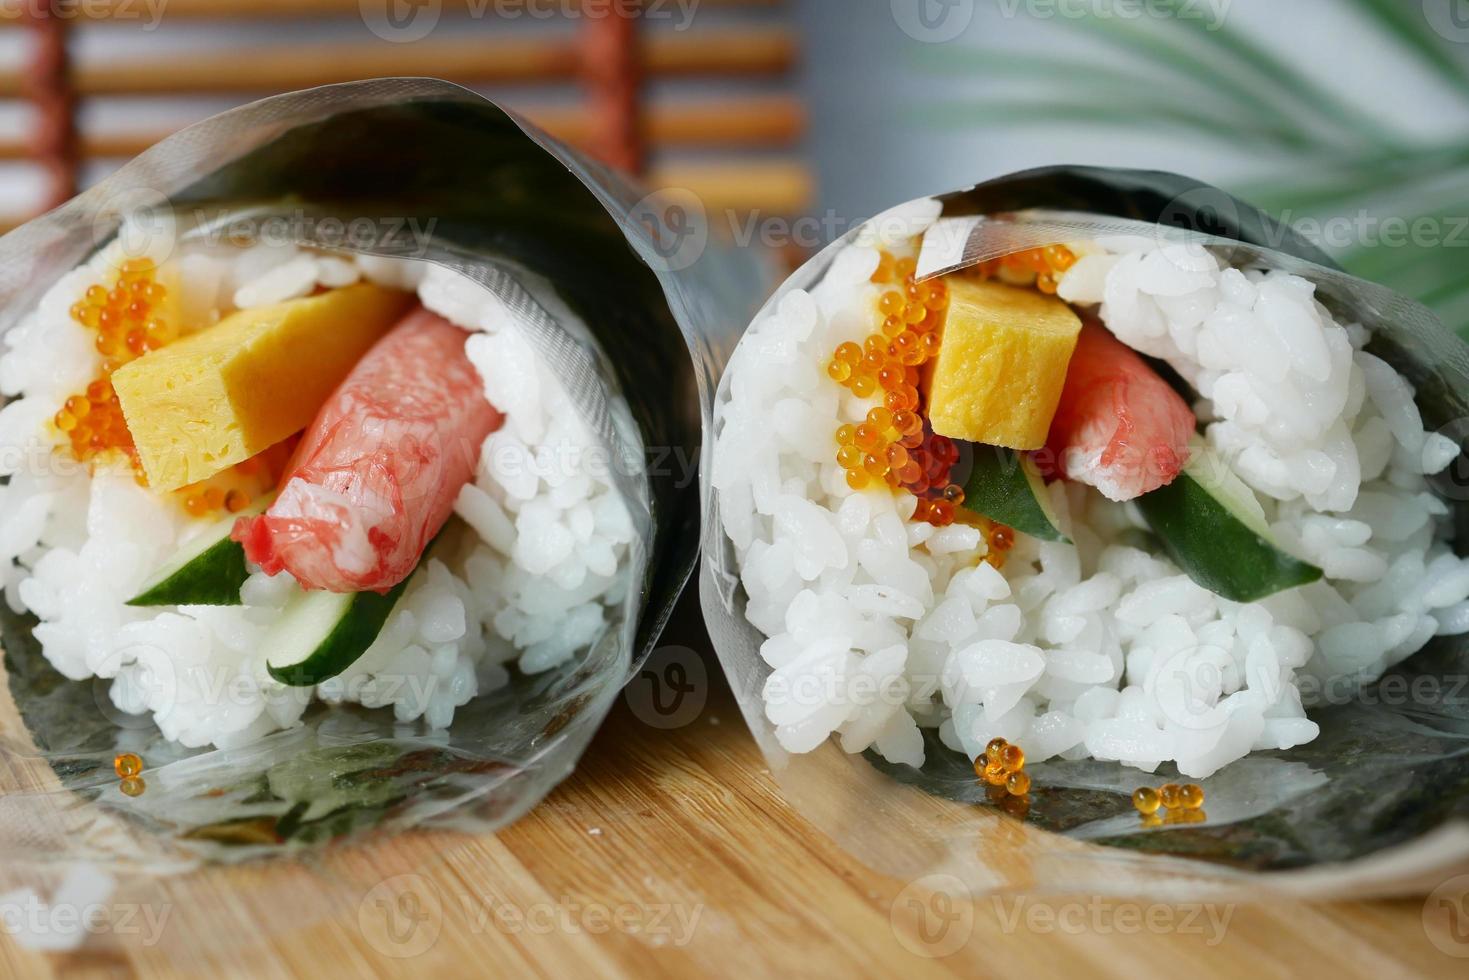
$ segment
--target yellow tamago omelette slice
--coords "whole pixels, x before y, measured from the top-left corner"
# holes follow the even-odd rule
[[[209,327],[141,357],[116,370],[111,379],[152,490],[164,492],[195,483],[251,457],[305,427],[366,351],[401,318],[414,300],[406,293],[364,283],[274,305],[236,312]]]
[[[1057,406],[1081,326],[1080,318],[1061,299],[1001,283],[952,276],[945,280],[950,294],[940,349],[933,366],[928,395],[929,418],[934,432],[951,438],[1028,451],[1043,446]]]

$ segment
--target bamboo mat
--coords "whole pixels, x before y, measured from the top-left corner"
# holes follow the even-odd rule
[[[1440,928],[1431,938],[1422,900],[1338,904],[1168,905],[1073,896],[1040,898],[984,897],[956,904],[860,866],[783,803],[726,689],[719,685],[692,723],[663,732],[642,724],[622,700],[577,771],[533,812],[499,835],[412,834],[336,849],[314,862],[207,869],[160,882],[151,910],[164,914],[155,943],[148,929],[101,937],[70,953],[30,953],[0,933],[0,976],[554,976],[819,976],[856,975],[1037,977],[1256,976],[1465,976],[1469,958],[1469,922],[1458,922],[1462,942]]]

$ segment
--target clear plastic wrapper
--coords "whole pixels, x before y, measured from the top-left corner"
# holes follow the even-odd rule
[[[1354,699],[1311,712],[1321,735],[1289,751],[1255,751],[1206,779],[1208,822],[1187,827],[1142,828],[1129,798],[1133,789],[1168,779],[1114,762],[1049,760],[1027,768],[1035,787],[1023,822],[986,803],[986,788],[967,759],[926,729],[923,768],[887,763],[875,751],[849,756],[831,739],[805,755],[788,753],[776,738],[761,692],[772,670],[759,655],[764,635],[744,617],[746,596],[707,467],[701,601],[717,653],[773,773],[798,810],[873,868],[906,879],[922,879],[933,889],[976,894],[989,891],[1076,892],[1178,899],[1258,896],[1266,891],[1331,898],[1426,891],[1469,866],[1469,702],[1463,691],[1469,648],[1463,637],[1439,636]],[[1469,349],[1419,303],[1344,273],[1295,232],[1220,190],[1166,173],[1059,167],[1016,174],[938,198],[944,219],[927,233],[916,273],[919,280],[1025,249],[1119,235],[1207,245],[1235,265],[1284,270],[1312,281],[1326,307],[1371,329],[1368,349],[1396,367],[1415,387],[1425,426],[1461,441],[1469,386]],[[925,208],[912,201],[875,218],[806,263],[770,298],[757,320],[777,309],[790,293],[819,283],[842,249],[852,241],[902,240],[914,233],[904,225]],[[1452,507],[1462,552],[1465,495],[1457,462],[1433,486]],[[729,392],[729,373],[716,397],[716,434]],[[1412,695],[1378,697],[1385,684]]]
[[[159,255],[201,239],[228,240],[238,223],[329,252],[413,259],[453,269],[491,293],[565,389],[607,462],[636,530],[624,570],[630,584],[599,639],[564,666],[534,674],[513,673],[509,684],[464,704],[448,731],[395,723],[392,711],[314,704],[299,725],[232,750],[187,750],[163,738],[148,718],[124,716],[109,703],[106,681],[68,681],[42,657],[28,614],[2,613],[6,705],[0,719],[0,890],[17,907],[67,900],[149,902],[159,894],[152,878],[209,863],[288,854],[309,862],[324,845],[366,832],[415,829],[494,830],[524,814],[571,771],[618,693],[651,650],[697,557],[698,490],[693,478],[713,377],[768,284],[757,260],[706,243],[672,263],[656,210],[642,191],[472,92],[432,79],[384,79],[288,94],[224,113],[164,140],[94,188],[0,240],[0,329],[10,330],[56,280],[123,233],[132,254]],[[120,751],[146,759],[146,792],[123,796],[112,764]],[[334,912],[329,890],[319,911],[283,910],[282,928]],[[587,325],[582,335],[544,302],[548,288]]]

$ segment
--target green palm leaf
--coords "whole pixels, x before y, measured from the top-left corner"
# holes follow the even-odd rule
[[[1446,231],[1452,215],[1469,215],[1469,132],[1446,132],[1438,142],[1419,146],[1397,131],[1392,118],[1360,108],[1231,24],[1207,24],[1195,15],[1197,0],[1152,0],[1151,9],[1169,13],[1164,18],[1064,17],[1055,20],[1095,40],[1104,58],[930,45],[921,66],[927,71],[1025,84],[1019,99],[1008,86],[925,106],[915,116],[933,125],[969,125],[1003,129],[1040,125],[1062,128],[1099,127],[1113,134],[1168,132],[1241,146],[1255,154],[1258,179],[1232,182],[1231,190],[1294,223],[1300,218],[1367,215],[1378,221],[1392,215],[1412,215],[1407,224],[1430,218]],[[1458,247],[1430,240],[1397,244],[1363,241],[1323,242],[1354,273],[1390,285],[1431,305],[1452,328],[1469,328],[1469,241]],[[1469,104],[1469,58],[1432,31],[1417,0],[1347,0],[1360,22],[1419,61],[1426,77],[1439,80],[1454,97]]]
[[[1207,92],[1199,92],[1211,105],[1201,105],[1199,96],[1125,69],[1045,55],[955,48],[925,57],[921,67],[946,74],[973,74],[1047,85],[1052,89],[1045,99],[1029,100],[1023,117],[1011,111],[1018,103],[1008,98],[993,101],[987,114],[973,109],[972,122],[1009,121],[1018,122],[1087,121],[1083,113],[1093,113],[1110,122],[1131,122],[1150,129],[1161,123],[1175,123],[1193,128],[1215,139],[1235,140],[1241,135],[1301,152],[1317,146],[1298,126],[1285,120],[1273,125],[1231,101],[1210,99]]]
[[[1469,66],[1451,55],[1443,39],[1429,27],[1421,5],[1405,3],[1401,0],[1350,0],[1363,15],[1395,37],[1421,58],[1424,64],[1436,71],[1455,88],[1469,94]]]
[[[1257,81],[1299,99],[1304,105],[1336,120],[1348,133],[1366,136],[1371,141],[1384,146],[1392,146],[1397,140],[1378,120],[1359,110],[1262,46],[1251,42],[1225,24],[1211,26],[1191,14],[1195,4],[1189,0],[1157,0],[1175,14],[1166,23],[1186,32],[1215,51],[1248,67]]]
[[[1332,141],[1345,145],[1367,144],[1382,147],[1391,145],[1396,141],[1380,123],[1350,106],[1266,50],[1223,26],[1213,29],[1202,22],[1177,16],[1177,11],[1185,9],[1183,0],[1156,0],[1165,7],[1175,11],[1175,16],[1154,22],[1163,25],[1156,29],[1143,28],[1142,22],[1115,18],[1089,17],[1068,21],[1105,41],[1166,66],[1188,79],[1206,79],[1236,99],[1242,109],[1268,114],[1277,124],[1312,129],[1313,116],[1339,124]]]

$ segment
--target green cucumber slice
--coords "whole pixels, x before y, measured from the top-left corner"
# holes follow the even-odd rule
[[[1287,553],[1276,543],[1264,519],[1264,513],[1253,493],[1215,453],[1196,442],[1189,462],[1175,480],[1136,499],[1136,504],[1172,559],[1198,584],[1225,598],[1240,602],[1256,601],[1280,591],[1321,579],[1322,570]]]
[[[260,515],[269,507],[275,497],[273,493],[261,497],[244,510],[219,521],[187,542],[164,566],[155,571],[139,593],[125,604],[137,607],[176,605],[241,605],[240,590],[248,575],[243,547],[230,539],[230,534],[238,518]]]
[[[1016,530],[1044,540],[1070,542],[1062,532],[1043,479],[1033,462],[1026,454],[1005,448],[975,443],[973,447],[973,467],[964,488],[964,507]]]
[[[268,631],[262,644],[267,653],[267,670],[274,679],[287,686],[306,687],[318,684],[345,671],[372,645],[412,577],[412,574],[385,595],[374,592],[344,593],[305,590],[293,597]]]

